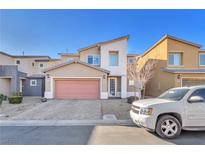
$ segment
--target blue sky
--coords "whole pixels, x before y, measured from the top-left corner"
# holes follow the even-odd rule
[[[130,53],[142,53],[162,37],[163,35],[168,34],[200,44],[205,48],[205,10],[0,10],[0,50],[13,54],[22,54],[22,50],[28,55],[36,54],[39,55],[49,55],[52,57],[57,57],[57,53],[62,52],[75,52],[80,48],[87,46],[94,43],[115,38],[129,34],[130,36],[128,51]]]

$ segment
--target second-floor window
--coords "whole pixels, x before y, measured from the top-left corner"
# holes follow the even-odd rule
[[[180,53],[169,53],[168,62],[168,64],[174,66],[178,66],[182,65],[182,54]]]
[[[43,66],[43,64],[40,64],[41,69]]]
[[[205,66],[205,53],[201,53],[200,55],[199,53],[199,65],[201,66]]]
[[[98,55],[88,55],[87,59],[87,63],[93,65],[100,65],[100,56]]]
[[[110,51],[109,54],[109,65],[112,66],[118,66],[119,62],[118,59],[118,52],[116,51]]]
[[[20,60],[16,60],[16,64],[20,64]]]

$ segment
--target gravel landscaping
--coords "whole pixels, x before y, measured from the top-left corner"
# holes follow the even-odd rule
[[[103,119],[103,115],[114,115],[117,119],[121,120],[125,120],[130,118],[129,116],[130,104],[126,103],[126,100],[122,99],[97,100],[50,100],[46,102],[42,103],[39,98],[27,97],[26,96],[21,104],[10,104],[6,101],[4,101],[0,109],[0,120],[99,120]]]

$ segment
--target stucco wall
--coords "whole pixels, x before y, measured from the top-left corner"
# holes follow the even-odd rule
[[[20,60],[20,64],[17,65],[18,66],[18,70],[24,72],[28,74],[28,76],[31,75],[41,73],[41,69],[37,63],[36,64],[35,61],[37,59],[46,59],[44,58],[14,58],[15,64],[16,64],[16,60]],[[35,63],[34,67],[32,64],[32,63]]]
[[[99,47],[93,47],[95,48],[91,48],[80,52],[80,60],[87,63],[87,56],[90,55],[100,55],[100,52]]]
[[[123,39],[125,40],[121,40],[113,42],[108,43],[101,46],[101,67],[110,71],[110,75],[127,75],[127,39]],[[109,66],[109,51],[118,51],[118,52],[119,58],[118,56],[119,65],[117,66]]]
[[[14,59],[8,56],[4,55],[0,53],[0,65],[14,65]]]
[[[68,61],[69,59],[78,60],[79,60],[79,56],[71,55],[62,55],[61,57],[61,61],[64,62]]]
[[[63,77],[61,78],[70,77],[68,78],[74,77],[72,78],[79,77],[98,77],[102,78],[102,92],[107,92],[107,74],[103,72],[97,70],[83,65],[78,63],[74,64],[67,65],[63,67],[56,69],[52,70],[46,73],[50,75],[50,78],[46,78],[46,91],[51,91],[51,78],[54,78],[59,77],[57,78]],[[105,74],[105,80],[103,77]]]
[[[11,93],[10,88],[11,90],[10,85],[10,81],[12,80],[8,79],[1,79],[0,77],[0,93],[4,94],[5,95],[9,96]]]
[[[168,52],[181,52],[182,54],[182,66],[179,67],[186,68],[190,68],[188,69],[195,68],[199,68],[199,48],[194,46],[183,43],[175,40],[169,39],[168,40]]]

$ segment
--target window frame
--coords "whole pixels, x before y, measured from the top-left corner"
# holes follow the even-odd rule
[[[87,63],[91,65],[96,65],[96,66],[100,65],[100,55],[96,54],[90,54],[88,55],[87,56]],[[90,64],[88,59],[90,58],[88,57],[92,57],[92,64]],[[96,61],[93,59],[98,58],[99,59],[99,63],[93,63]]]
[[[114,67],[119,66],[119,51],[109,51],[109,66]],[[117,61],[116,65],[111,65],[110,56],[114,56],[113,55],[117,56]]]
[[[44,66],[43,63],[40,63],[39,66],[41,68],[45,67]]]
[[[200,58],[201,55],[205,56],[205,53],[199,53],[199,66],[205,66],[205,64],[203,65],[200,64],[201,61]]]
[[[168,55],[168,65],[171,66],[183,66],[182,63],[182,53],[180,52],[169,52]],[[172,55],[180,55],[180,59],[179,57],[180,60],[179,64],[170,64],[170,57],[169,56]],[[173,61],[173,63],[174,63],[174,62]]]
[[[16,64],[19,65],[20,65],[20,60],[16,60]],[[18,64],[18,62],[19,62],[19,63]]]
[[[36,87],[37,85],[37,80],[33,79],[31,80],[30,81],[30,87]],[[35,82],[34,84],[32,83]]]

